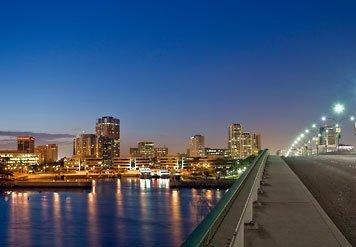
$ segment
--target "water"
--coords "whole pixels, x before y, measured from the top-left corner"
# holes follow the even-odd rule
[[[87,191],[77,190],[65,190],[57,192],[51,191],[34,192],[36,191],[9,192],[0,197],[0,246],[128,246],[179,246],[182,242],[193,230],[223,195],[225,190],[169,189],[169,180],[165,179],[149,180],[127,178],[120,180],[106,180],[96,181],[95,185],[92,190]]]

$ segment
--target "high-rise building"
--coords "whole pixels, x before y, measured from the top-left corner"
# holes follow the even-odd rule
[[[43,164],[48,163],[54,162],[58,160],[58,145],[56,144],[46,144],[48,145],[43,145],[35,147],[35,154],[37,154],[39,158],[39,163]]]
[[[195,136],[191,136],[189,140],[189,156],[192,157],[201,157],[205,156],[205,143],[204,136],[200,135],[193,135]]]
[[[231,158],[235,159],[239,159],[243,157],[243,128],[241,124],[238,124],[234,123],[236,124],[232,124],[229,126],[228,137],[228,147],[230,154]]]
[[[168,155],[168,148],[164,147],[157,147],[153,150],[155,150],[155,157],[167,157]]]
[[[261,136],[260,134],[252,133],[252,154],[257,156],[261,149]]]
[[[80,135],[74,139],[73,148],[73,155],[77,156],[79,158],[83,159],[91,157],[92,158],[97,156],[97,138],[95,134],[82,134]]]
[[[154,142],[147,141],[143,141],[138,143],[138,152],[139,156],[147,158],[151,158],[155,157],[155,153]]]
[[[253,134],[246,132],[242,134],[242,157],[240,158],[246,158],[252,155],[253,153]]]
[[[103,158],[104,163],[111,162],[116,158],[120,157],[120,120],[110,116],[105,116],[98,119],[96,125],[96,132],[97,138],[98,145],[97,143],[98,150],[97,152],[98,156]]]
[[[35,147],[35,138],[31,136],[21,136],[17,137],[17,144],[18,148],[17,150],[24,153],[34,153]]]

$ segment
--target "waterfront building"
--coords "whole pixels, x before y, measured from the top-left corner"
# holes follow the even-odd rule
[[[73,155],[84,160],[85,158],[92,157],[98,157],[97,154],[97,138],[95,134],[82,134],[73,140]]]
[[[209,147],[205,148],[205,153],[206,157],[221,158],[227,158],[229,157],[229,153],[228,149],[214,148],[207,148]]]
[[[168,155],[168,148],[164,147],[158,147],[154,148],[155,153],[155,157],[167,157]]]
[[[239,159],[243,157],[243,128],[241,124],[234,123],[229,126],[228,137],[228,147],[230,154],[231,158],[235,159]]]
[[[151,159],[146,157],[136,157],[134,160],[134,168],[137,169],[145,167],[150,167],[151,165]]]
[[[205,140],[204,136],[200,135],[193,135],[195,136],[191,136],[189,140],[189,156],[192,157],[204,157],[205,155]]]
[[[115,146],[115,140],[110,137],[102,136],[98,136],[97,139],[97,157],[102,159],[105,165],[111,166],[115,157],[115,150],[114,152]]]
[[[58,145],[56,144],[46,144],[48,145],[43,145],[35,147],[35,154],[37,154],[39,158],[39,162],[40,164],[44,164],[54,162],[58,160]]]
[[[18,136],[17,139],[17,149],[19,152],[28,153],[34,153],[35,147],[35,138],[31,136]]]
[[[154,142],[148,141],[143,141],[138,143],[138,153],[140,157],[149,158],[151,158],[155,157],[155,153]]]
[[[134,168],[135,163],[134,158],[130,157],[119,157],[114,159],[114,166],[118,168],[118,170],[122,172],[123,171],[132,170],[130,169]]]
[[[97,147],[98,148],[97,152],[97,156],[103,158],[104,163],[108,163],[112,162],[114,158],[120,157],[120,120],[115,118],[111,116],[105,116],[98,119],[96,125],[96,132],[98,144]]]
[[[169,156],[165,157],[160,157],[157,162],[159,166],[161,169],[165,169],[170,170],[179,169],[179,158],[176,156]]]
[[[27,169],[28,166],[34,165],[38,165],[39,163],[39,157],[37,154],[33,153],[24,152],[16,150],[1,150],[0,153],[0,161],[5,163],[6,165],[16,169],[23,168]]]
[[[103,162],[101,158],[93,157],[86,157],[82,158],[78,156],[72,156],[74,157],[64,158],[64,168],[68,170],[85,171],[92,171],[96,169],[100,168],[103,166]]]

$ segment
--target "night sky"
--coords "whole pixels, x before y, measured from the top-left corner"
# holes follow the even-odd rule
[[[2,1],[0,7],[0,82],[1,86],[0,109],[1,119],[0,123],[1,147],[11,145],[12,133],[19,131],[54,134],[53,139],[46,137],[41,142],[52,141],[62,134],[60,140],[65,148],[61,150],[61,155],[71,153],[70,135],[76,135],[82,131],[93,132],[96,119],[103,115],[112,115],[121,119],[123,154],[139,140],[153,140],[159,145],[166,145],[172,152],[185,151],[189,135],[205,134],[207,147],[227,147],[227,126],[233,122],[241,122],[248,131],[254,131],[262,134],[263,146],[274,150],[288,146],[299,131],[329,112],[333,103],[339,101],[345,104],[349,112],[356,112],[356,3],[351,1],[237,1],[70,1]],[[356,144],[356,137],[352,132],[351,124],[347,123],[342,142]]]

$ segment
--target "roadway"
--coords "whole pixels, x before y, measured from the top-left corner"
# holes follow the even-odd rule
[[[285,158],[285,161],[304,184],[312,194],[324,210],[343,234],[348,239],[352,246],[356,246],[356,155],[318,155],[320,156],[300,157],[291,157]]]

